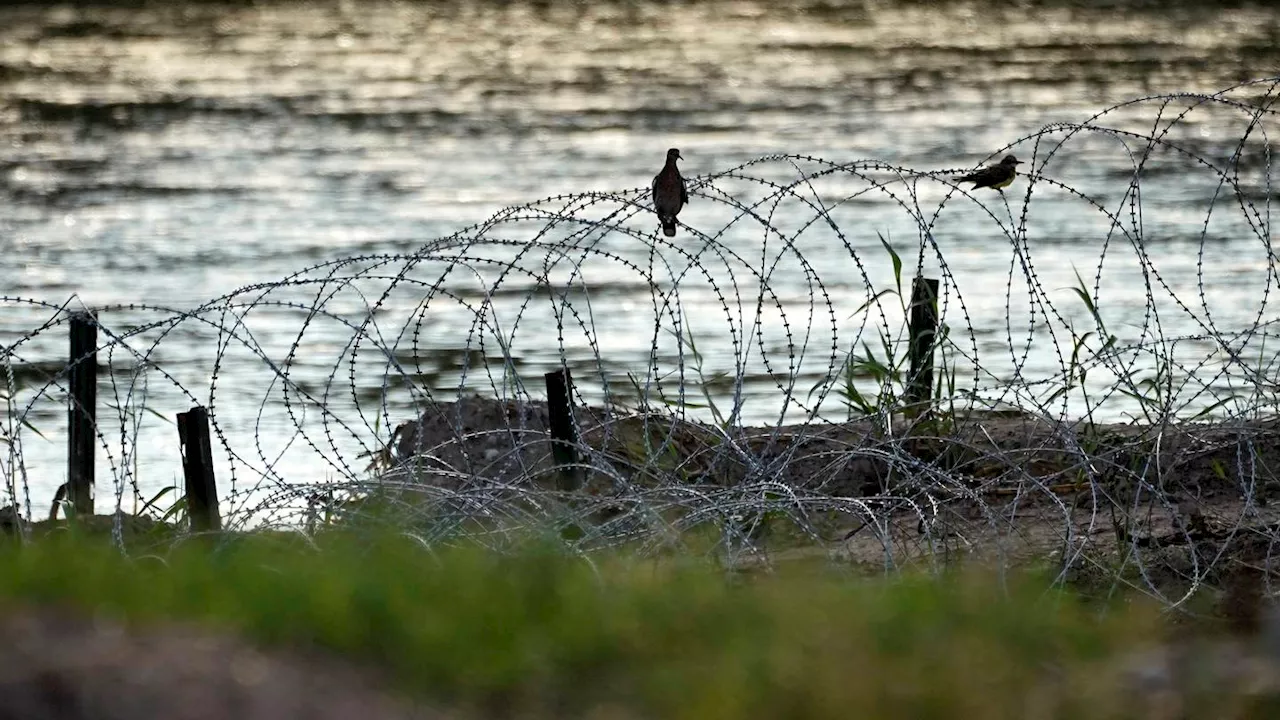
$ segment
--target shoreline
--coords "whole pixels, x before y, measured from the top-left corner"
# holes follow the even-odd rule
[[[920,567],[961,558],[1058,565],[1065,574],[1093,573],[1101,561],[1124,567],[1137,557],[1147,584],[1173,594],[1265,559],[1267,538],[1280,530],[1280,481],[1265,469],[1280,466],[1280,420],[1148,426],[1125,424],[1058,426],[1027,414],[973,413],[965,417],[929,419],[894,437],[879,434],[873,421],[741,429],[725,434],[710,426],[659,413],[629,414],[603,408],[574,408],[580,431],[581,490],[559,492],[544,401],[515,404],[475,396],[437,405],[435,411],[399,425],[374,470],[379,482],[399,492],[430,488],[425,503],[440,508],[470,497],[518,506],[533,496],[557,496],[597,524],[595,541],[606,544],[628,533],[659,543],[663,532],[715,527],[740,541],[733,555],[746,566],[769,565],[774,559],[813,557],[880,570]],[[740,532],[733,531],[733,516],[740,516]],[[653,511],[663,519],[643,521]]]

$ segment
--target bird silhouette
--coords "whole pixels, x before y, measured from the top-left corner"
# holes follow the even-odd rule
[[[954,178],[958,182],[973,182],[973,190],[985,187],[990,187],[999,191],[1011,184],[1017,174],[1016,165],[1022,163],[1014,155],[1007,155],[998,164],[985,167],[963,176]]]
[[[672,148],[667,151],[666,162],[663,168],[655,177],[652,184],[652,201],[665,236],[673,238],[676,234],[676,223],[677,215],[688,201],[688,196],[684,181],[677,167],[677,161],[683,159],[678,149]]]

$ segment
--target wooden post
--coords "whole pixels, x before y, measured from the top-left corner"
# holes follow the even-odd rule
[[[184,413],[178,413],[177,420],[183,463],[187,509],[192,531],[198,532],[220,531],[221,524],[213,466],[207,410],[199,405]]]
[[[94,513],[93,491],[95,470],[96,427],[97,345],[97,319],[91,312],[79,312],[72,315],[70,321],[70,343],[68,367],[68,457],[67,492],[76,516],[88,516]]]
[[[939,322],[937,303],[939,280],[917,277],[913,281],[909,320],[909,373],[906,391],[907,414],[912,417],[919,414],[921,403],[928,403],[933,395],[933,375],[934,345]]]
[[[575,490],[578,484],[578,475],[576,445],[578,439],[572,417],[571,393],[572,383],[570,371],[566,368],[544,374],[548,400],[550,430],[553,442],[553,459],[558,472],[558,487],[562,490]]]

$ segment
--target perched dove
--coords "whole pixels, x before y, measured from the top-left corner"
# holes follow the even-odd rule
[[[990,187],[999,191],[1011,184],[1017,174],[1016,165],[1021,163],[1014,155],[1006,155],[999,164],[985,167],[963,176],[954,179],[959,182],[973,182],[973,190],[984,187]]]
[[[688,200],[688,196],[684,181],[677,167],[677,160],[682,159],[678,149],[672,148],[667,153],[665,166],[655,177],[652,184],[652,201],[665,235],[669,237],[675,236],[677,215]]]

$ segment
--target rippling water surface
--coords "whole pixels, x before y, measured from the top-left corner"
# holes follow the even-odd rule
[[[202,3],[141,9],[0,8],[0,274],[5,294],[61,305],[151,305],[104,311],[103,323],[117,333],[219,297],[347,256],[410,253],[513,205],[566,193],[644,188],[670,146],[683,149],[685,176],[713,175],[760,156],[784,152],[842,162],[871,159],[920,171],[968,168],[1054,122],[1080,123],[1111,106],[1162,92],[1214,92],[1280,69],[1280,10],[1172,5],[1157,11],[829,2],[811,7],[764,2],[642,3],[428,3],[364,1],[230,5]],[[1013,147],[1038,173],[1078,190],[1141,230],[1144,253],[1117,236],[1106,246],[1106,218],[1063,189],[1045,183],[1028,206],[1019,183],[1004,203],[978,194],[994,215],[967,199],[951,199],[925,244],[924,269],[950,271],[947,319],[995,379],[1027,383],[1062,372],[1047,321],[1029,311],[1025,262],[1066,319],[1082,317],[1068,290],[1078,268],[1122,341],[1150,340],[1154,321],[1166,337],[1244,330],[1270,320],[1269,167],[1265,134],[1239,110],[1186,102],[1143,102],[1111,111],[1097,123],[1177,143],[1234,173],[1245,193],[1239,201],[1203,165],[1175,153],[1152,152],[1137,207],[1129,183],[1143,142],[1125,134],[1083,133],[1054,151],[1032,138]],[[319,318],[298,335],[323,286],[238,294],[217,313],[135,337],[130,346],[165,372],[144,371],[122,350],[100,360],[137,379],[131,401],[104,385],[104,403],[145,405],[169,416],[195,402],[211,404],[237,461],[236,492],[255,488],[263,475],[300,481],[358,473],[355,455],[412,413],[422,387],[457,391],[460,359],[503,356],[492,344],[477,350],[470,310],[491,284],[453,272],[442,283],[458,300],[434,302],[417,329],[411,381],[386,388],[377,362],[343,364],[354,324],[376,314],[380,327],[404,328],[443,269],[426,263],[410,273],[420,283],[377,302],[386,279],[339,289],[325,307],[344,321]],[[799,398],[826,373],[832,333],[825,308],[809,320],[814,281],[794,258],[780,263],[767,282],[782,309],[763,310],[761,343],[774,363],[735,350],[720,299],[696,282],[683,280],[678,293],[708,372],[747,373],[743,420],[777,422],[784,395],[775,376],[792,375]],[[891,195],[877,191],[832,209],[848,243],[815,228],[796,237],[842,323],[869,295],[853,254],[876,285],[891,279],[881,234],[898,248],[913,275],[922,240],[917,223]],[[625,263],[596,262],[587,276],[597,349],[571,330],[564,342],[587,396],[651,364],[652,292]],[[105,428],[100,476],[139,482],[146,496],[178,475],[176,431],[142,412],[131,426]],[[52,398],[34,402],[27,417],[50,438],[24,433],[22,450],[37,502],[62,480],[64,409]],[[556,314],[536,307],[522,316],[508,352],[532,379],[558,362]],[[53,309],[14,302],[0,313],[0,333],[9,345],[54,315]],[[777,253],[757,227],[728,230],[718,241],[761,269]],[[58,328],[21,345],[9,357],[15,364],[56,363],[66,350],[65,332]],[[696,195],[680,219],[713,235],[733,216]],[[506,280],[494,322],[508,322],[537,280]],[[934,213],[950,187],[930,182],[912,186],[922,215]],[[46,380],[22,374],[15,408],[22,410]],[[820,351],[798,366],[781,327]],[[744,289],[742,331],[750,338],[759,287]],[[284,403],[277,367],[313,397]],[[795,178],[799,166],[780,160],[756,169],[762,177]],[[619,238],[617,253],[643,265],[647,248]],[[1022,256],[999,229],[1026,221]],[[499,367],[472,371],[467,384],[486,392]],[[530,239],[530,224],[493,229],[502,240]],[[1268,85],[1233,94],[1243,104],[1263,97]],[[1135,409],[1119,396],[1107,409],[1115,418]],[[845,349],[859,336],[846,328],[836,344]],[[854,191],[834,182],[832,202]],[[591,378],[599,351],[607,376]],[[650,217],[628,221],[648,233]],[[874,324],[860,338],[876,343]]]

